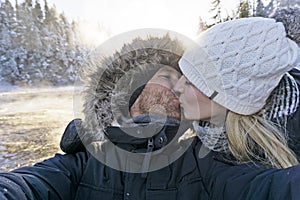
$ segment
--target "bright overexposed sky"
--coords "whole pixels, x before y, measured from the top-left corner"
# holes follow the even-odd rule
[[[84,21],[86,26],[82,27],[84,33],[89,40],[98,43],[108,38],[118,34],[136,29],[147,28],[158,28],[170,30],[191,38],[195,37],[198,29],[199,19],[200,16],[206,21],[210,20],[213,14],[209,12],[212,6],[212,0],[47,0],[49,7],[55,5],[59,13],[64,12],[69,19]],[[233,9],[236,9],[239,3],[239,0],[221,0],[222,11],[231,14]],[[99,29],[105,30],[105,33],[99,33]],[[43,7],[44,2],[43,0],[39,0]],[[19,4],[25,0],[18,0]],[[15,2],[15,0],[10,1]]]
[[[51,7],[54,3],[58,11],[60,12],[64,11],[68,17],[77,20],[86,20],[91,23],[100,25],[107,29],[110,35],[114,35],[135,29],[146,28],[161,28],[171,30],[182,34],[189,37],[193,37],[197,32],[197,28],[199,21],[199,16],[201,16],[207,21],[211,16],[209,12],[212,0],[48,0],[48,3]],[[222,6],[231,14],[231,9],[236,7],[239,1],[237,0],[222,0]]]

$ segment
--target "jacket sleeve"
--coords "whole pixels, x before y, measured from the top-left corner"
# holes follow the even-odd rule
[[[284,169],[270,169],[251,163],[242,164],[236,165],[224,162],[218,159],[218,153],[211,152],[204,157],[198,160],[201,173],[205,187],[211,199],[239,199],[244,200],[248,199],[255,200],[273,200],[300,199],[300,192],[299,188],[300,184],[300,165],[299,165]]]
[[[88,155],[86,152],[81,152],[76,154],[69,154],[63,155],[57,154],[52,158],[36,164],[30,167],[24,167],[8,172],[0,173],[0,199],[16,199],[20,200],[27,199],[74,199],[75,193],[76,195],[77,186],[84,170]]]

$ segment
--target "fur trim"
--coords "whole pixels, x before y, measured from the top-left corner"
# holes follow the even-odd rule
[[[155,37],[150,37],[144,40],[139,38],[134,39],[130,44],[125,44],[120,51],[116,52],[111,56],[102,59],[100,54],[95,60],[93,60],[87,70],[84,70],[86,90],[84,92],[84,111],[85,118],[83,122],[83,126],[85,130],[85,135],[83,139],[92,133],[95,139],[102,140],[104,137],[103,131],[107,126],[111,125],[114,120],[118,120],[119,123],[129,119],[129,109],[128,104],[130,97],[135,89],[143,84],[146,84],[159,68],[166,65],[178,68],[178,61],[183,52],[183,45],[177,40],[172,39],[167,35],[161,38]]]

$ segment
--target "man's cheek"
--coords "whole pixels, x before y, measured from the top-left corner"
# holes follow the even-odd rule
[[[141,113],[139,103],[140,105],[140,98],[138,98],[135,102],[130,109],[130,111],[131,117],[135,117]]]

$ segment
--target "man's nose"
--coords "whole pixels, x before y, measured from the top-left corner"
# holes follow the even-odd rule
[[[180,96],[181,93],[183,93],[184,87],[184,76],[181,76],[179,80],[177,82],[173,88],[173,90],[177,96]]]

